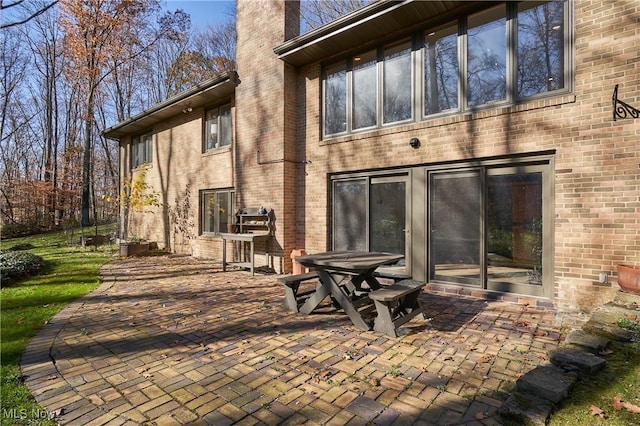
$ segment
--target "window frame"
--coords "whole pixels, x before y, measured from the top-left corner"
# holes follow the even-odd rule
[[[228,198],[227,213],[227,223],[234,223],[235,209],[235,190],[231,188],[224,189],[209,189],[201,190],[199,196],[200,216],[200,225],[199,227],[200,235],[205,236],[218,236],[222,233],[228,232],[228,229],[220,229],[221,223],[219,215],[215,215],[213,218],[213,232],[204,228],[210,223],[211,219],[207,218],[208,208],[207,203],[210,197],[213,197],[214,201],[213,208],[220,213],[220,207],[218,204],[218,196],[221,194],[226,194]]]
[[[232,107],[231,102],[217,105],[205,109],[203,118],[202,143],[202,152],[207,153],[221,148],[230,146],[233,142],[233,130]],[[228,123],[228,140],[221,143],[221,135],[223,135],[223,124]],[[212,133],[207,131],[212,124],[215,124],[216,128],[216,141],[212,141],[209,137]],[[215,118],[209,118],[209,113],[215,113]],[[223,114],[224,110],[227,114]],[[226,118],[228,113],[228,119],[224,119]],[[215,119],[216,122],[212,123]]]
[[[153,150],[153,134],[150,130],[132,137],[131,148],[131,168],[134,169],[144,166],[146,164],[152,164]],[[140,156],[140,150],[144,149],[144,155]]]
[[[322,67],[321,87],[322,117],[320,124],[320,131],[323,140],[384,128],[402,125],[407,123],[431,120],[438,117],[468,113],[480,110],[518,104],[537,99],[567,94],[573,92],[573,67],[574,63],[573,44],[573,0],[557,0],[562,2],[563,11],[562,38],[562,67],[560,71],[563,77],[562,87],[525,96],[520,93],[517,76],[519,59],[518,40],[518,26],[519,3],[505,2],[489,5],[485,8],[444,23],[431,27],[424,27],[411,35],[410,39],[405,36],[364,51],[363,54],[375,50],[377,57],[377,121],[375,125],[354,129],[354,87],[353,82],[354,60],[358,55],[352,54],[339,60],[325,63]],[[469,105],[468,68],[467,50],[468,46],[467,30],[469,18],[499,9],[504,8],[504,17],[505,41],[506,46],[504,75],[506,92],[503,99],[497,99],[475,105]],[[457,67],[457,107],[431,113],[426,112],[425,74],[425,41],[429,33],[448,29],[457,27],[456,39]],[[384,56],[386,50],[408,41],[411,46],[412,119],[385,123],[383,115],[384,105]],[[331,72],[343,68],[346,73],[346,83],[344,87],[346,100],[345,129],[335,133],[328,133],[325,120],[327,116],[327,79]],[[488,24],[496,21],[490,20]]]

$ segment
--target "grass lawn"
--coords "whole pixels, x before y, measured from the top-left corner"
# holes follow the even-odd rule
[[[114,245],[104,245],[97,249],[80,247],[77,243],[81,235],[77,231],[72,235],[68,232],[49,233],[31,237],[2,240],[2,249],[6,250],[18,244],[30,244],[35,247],[27,251],[45,258],[45,268],[40,274],[27,278],[0,291],[0,315],[1,401],[0,424],[5,425],[27,424],[34,425],[54,424],[43,417],[44,411],[38,406],[28,390],[23,384],[19,364],[21,356],[28,343],[54,315],[72,301],[98,287],[100,283],[99,273],[100,267],[113,258]],[[111,229],[99,228],[98,233],[113,230],[111,225]],[[94,228],[90,228],[85,234],[92,234]]]

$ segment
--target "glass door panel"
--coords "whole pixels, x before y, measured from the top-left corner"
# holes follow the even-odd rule
[[[487,229],[487,274],[490,287],[497,290],[525,293],[530,293],[524,287],[531,286],[542,287],[543,209],[542,210],[543,197],[542,172],[531,172],[509,169],[502,170],[490,170],[487,179],[487,206],[488,210]]]
[[[334,185],[333,244],[334,250],[367,250],[367,219],[368,179],[364,178],[355,180],[335,181]]]
[[[397,181],[384,179],[378,180],[373,179],[370,190],[370,251],[381,251],[401,254],[405,255],[406,251],[405,245],[406,213],[406,184],[405,180]]]
[[[430,279],[459,283],[476,286],[481,285],[483,275],[481,259],[482,200],[480,172],[475,171],[443,172],[434,172],[430,174],[429,204],[430,208]]]

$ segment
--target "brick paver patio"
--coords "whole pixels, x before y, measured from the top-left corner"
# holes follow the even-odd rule
[[[244,271],[222,272],[221,263],[188,257],[149,257],[116,261],[103,267],[104,282],[99,289],[68,306],[33,339],[23,356],[22,367],[28,386],[46,412],[55,414],[60,424],[87,425],[261,424],[272,425],[328,424],[332,425],[359,424],[491,425],[502,424],[497,412],[520,376],[548,360],[548,352],[558,346],[572,322],[563,323],[553,310],[456,296],[424,292],[422,296],[429,320],[413,319],[398,338],[355,329],[344,314],[331,309],[305,316],[284,310],[284,292],[275,275],[251,275]]]

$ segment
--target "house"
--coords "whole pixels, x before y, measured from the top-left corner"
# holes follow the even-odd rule
[[[640,4],[634,0],[606,2],[592,0],[539,2],[379,1],[317,29],[299,36],[299,2],[237,0],[237,72],[220,76],[106,130],[105,136],[119,140],[122,179],[145,170],[147,183],[162,195],[164,204],[154,215],[133,215],[131,225],[138,235],[155,239],[172,249],[220,259],[223,233],[237,208],[269,206],[275,215],[275,235],[268,249],[275,267],[290,272],[292,251],[363,250],[404,253],[405,261],[395,267],[439,290],[544,306],[585,310],[610,299],[616,290],[616,264],[640,262],[640,107]],[[175,233],[170,209],[188,205],[194,221],[187,239]]]

